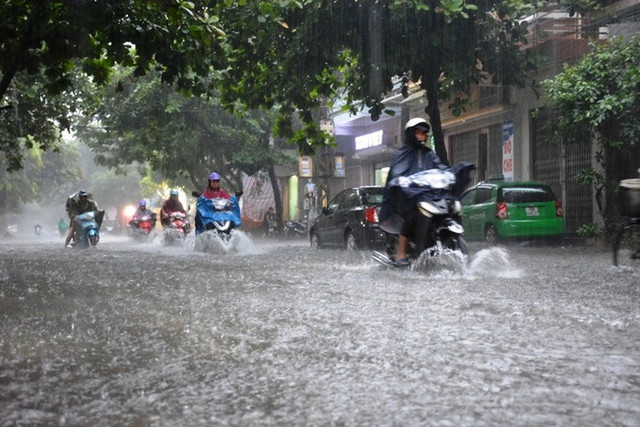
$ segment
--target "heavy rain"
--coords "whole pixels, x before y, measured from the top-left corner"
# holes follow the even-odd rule
[[[464,268],[455,262],[434,264],[427,270],[388,269],[374,263],[367,251],[312,250],[307,242],[247,238],[235,255],[216,255],[195,251],[188,241],[184,247],[164,247],[158,243],[132,244],[126,237],[106,236],[97,248],[61,250],[60,239],[30,239],[3,241],[0,246],[0,308],[2,313],[0,377],[2,381],[0,418],[6,424],[303,425],[417,425],[421,424],[472,425],[518,424],[523,425],[636,425],[640,415],[640,270],[612,267],[609,252],[591,248],[510,245],[492,248],[474,244],[470,263]]]
[[[111,2],[57,0],[49,2],[0,2],[0,44],[0,426],[47,425],[328,426],[640,425],[640,128],[637,123],[640,106],[640,0],[538,2],[510,0],[465,1],[381,0]]]

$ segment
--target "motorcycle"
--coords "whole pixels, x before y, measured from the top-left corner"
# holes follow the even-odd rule
[[[74,229],[73,242],[74,247],[84,248],[96,246],[99,241],[99,230],[103,220],[105,211],[103,209],[98,211],[92,211],[86,212],[75,217],[73,225]]]
[[[149,212],[151,213],[132,219],[129,223],[129,231],[131,236],[137,239],[145,240],[152,239],[155,237],[153,233],[155,229],[157,218],[157,214],[154,212]]]
[[[202,197],[199,193],[194,191],[192,195],[198,198],[196,205],[195,223],[197,236],[207,231],[213,231],[223,242],[228,243],[234,231],[241,226],[241,215],[237,196],[232,196],[228,199],[221,198],[209,199]]]
[[[295,220],[293,221],[289,221],[285,222],[283,229],[283,233],[286,238],[306,238],[308,233],[307,223],[302,221]]]
[[[164,238],[163,243],[166,245],[171,245],[181,243],[185,239],[187,234],[190,232],[190,224],[186,214],[179,211],[168,213],[164,227]]]
[[[461,222],[462,207],[459,198],[469,182],[469,174],[476,167],[469,163],[461,163],[451,168],[443,170],[439,169],[425,170],[409,176],[400,176],[393,179],[388,183],[387,191],[391,194],[397,192],[415,204],[415,228],[407,246],[407,254],[411,264],[423,256],[435,257],[456,251],[467,257],[469,252],[463,235],[464,231]],[[387,226],[387,236],[386,254],[377,251],[373,252],[373,259],[383,265],[392,266],[396,265],[391,256],[395,251],[400,229]]]
[[[58,224],[57,226],[59,234],[62,236],[66,235],[67,231],[69,227],[69,223],[68,223],[62,219],[58,222]]]

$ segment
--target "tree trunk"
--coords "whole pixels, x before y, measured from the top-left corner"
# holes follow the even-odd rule
[[[275,173],[275,168],[272,164],[268,168],[268,173],[274,196],[276,208],[277,226],[278,233],[283,227],[283,210],[282,197],[280,192],[280,188],[278,184],[278,180]]]
[[[443,163],[449,165],[449,162],[444,141],[444,134],[442,128],[439,106],[440,78],[441,70],[437,64],[441,62],[439,58],[435,57],[425,65],[425,71],[423,75],[422,87],[425,89],[428,104],[425,108],[425,111],[429,117],[433,134],[436,153]],[[437,28],[443,24],[442,16],[436,13],[437,3],[435,0],[430,0],[430,12],[428,16],[429,23],[427,28]],[[437,32],[426,32],[422,35],[427,50],[431,45],[438,46],[445,42],[444,40],[434,40],[433,37],[437,37]],[[433,48],[434,56],[440,49]]]
[[[426,81],[423,84],[426,91],[428,105],[425,107],[425,111],[429,117],[434,138],[436,154],[439,156],[443,163],[449,165],[448,157],[444,141],[444,134],[442,128],[441,119],[439,109],[439,84],[438,79],[440,75],[436,76],[437,70],[432,70]]]

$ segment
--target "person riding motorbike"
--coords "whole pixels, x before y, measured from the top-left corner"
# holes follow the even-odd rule
[[[209,176],[208,187],[201,192],[201,196],[210,199],[220,198],[229,199],[230,195],[224,190],[220,186],[220,182],[221,178],[219,174],[213,171]]]
[[[69,218],[69,224],[70,224],[65,241],[65,247],[69,246],[70,243],[75,231],[79,231],[75,219],[77,215],[92,211],[97,211],[98,209],[96,202],[91,199],[91,195],[84,190],[80,190],[68,197],[65,207]]]
[[[172,189],[170,192],[170,197],[164,201],[161,207],[161,223],[163,227],[170,226],[170,214],[173,212],[183,212],[186,216],[186,212],[183,206],[178,197],[179,193],[177,189]]]
[[[209,179],[208,186],[200,194],[200,196],[210,199],[220,198],[229,199],[230,195],[225,190],[221,189],[220,184],[221,177],[218,173],[213,172],[209,175]],[[238,201],[243,194],[243,191],[239,191],[235,193],[235,195]]]
[[[152,215],[151,211],[147,209],[147,204],[146,200],[142,199],[141,201],[140,199],[139,205],[134,214],[130,223],[131,224],[136,220],[138,220],[143,217],[146,216]]]
[[[407,176],[429,169],[444,169],[448,168],[431,148],[426,145],[430,129],[428,122],[422,118],[415,118],[408,121],[405,126],[405,139],[404,146],[397,150],[392,161],[383,194],[383,201],[379,216],[381,228],[392,234],[399,234],[397,251],[393,261],[400,265],[410,265],[406,253],[407,245],[415,228],[416,214],[416,202],[407,198],[403,193],[390,191],[388,185],[391,180],[399,176]]]
[[[133,216],[129,222],[129,225],[133,225],[137,221],[139,221],[142,217],[147,216],[156,217],[156,213],[151,211],[151,209],[147,209],[147,202],[144,198],[138,204],[138,208],[133,215]]]

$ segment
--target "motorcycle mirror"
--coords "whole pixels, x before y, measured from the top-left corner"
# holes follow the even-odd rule
[[[200,197],[200,193],[196,191],[194,191],[191,193],[193,197]]]

